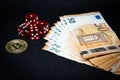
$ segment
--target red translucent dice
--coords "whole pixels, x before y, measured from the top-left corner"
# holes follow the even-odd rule
[[[35,26],[30,26],[29,29],[29,38],[32,40],[36,40],[40,39],[39,27]]]
[[[23,37],[29,37],[30,40],[36,40],[41,39],[39,38],[45,36],[46,32],[47,34],[49,30],[49,23],[48,22],[43,20],[39,20],[39,16],[36,14],[32,13],[28,13],[25,17],[25,22],[22,24],[18,26],[18,34]]]
[[[38,20],[39,20],[39,16],[37,14],[33,13],[28,13],[25,17],[25,21],[28,22],[34,22]]]
[[[28,30],[28,26],[25,25],[25,23],[23,23],[17,27],[18,29],[18,34],[23,37],[27,37],[29,32]]]
[[[44,36],[47,32],[48,34],[49,28],[49,23],[47,21],[41,20],[40,20],[38,25],[41,36]]]

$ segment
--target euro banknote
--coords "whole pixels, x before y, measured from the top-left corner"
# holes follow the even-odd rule
[[[57,21],[51,29],[48,34],[43,38],[47,40],[47,41],[42,49],[48,51],[57,55],[71,60],[74,61],[98,68],[102,69],[106,71],[117,72],[116,74],[118,74],[119,73],[118,68],[119,67],[115,68],[115,64],[116,64],[116,66],[119,61],[120,45],[120,41],[117,35],[108,24],[103,17],[100,12],[96,11],[98,12],[92,12],[80,14],[64,15],[59,17],[61,21]]]

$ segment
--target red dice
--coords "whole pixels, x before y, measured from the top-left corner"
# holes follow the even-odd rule
[[[45,36],[45,35],[49,30],[49,23],[46,21],[37,19],[40,17],[36,14],[32,13],[28,13],[25,17],[25,22],[22,24],[18,26],[18,34],[23,37],[29,37],[30,40],[36,40],[41,39],[39,38]]]
[[[37,14],[33,13],[28,13],[25,17],[25,21],[27,22],[31,22],[29,23],[34,22],[35,22],[39,20],[39,16]]]
[[[35,26],[30,26],[29,29],[29,38],[32,40],[38,40],[40,38],[39,27]]]
[[[49,23],[47,21],[41,20],[40,20],[38,25],[40,34],[42,35],[40,36],[44,36],[49,30]]]
[[[28,30],[28,26],[25,25],[25,23],[22,23],[22,24],[18,26],[18,34],[23,37],[27,37],[29,32]]]

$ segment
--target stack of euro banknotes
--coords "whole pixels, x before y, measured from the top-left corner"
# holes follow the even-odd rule
[[[120,75],[120,42],[119,38],[116,33],[112,29],[105,20],[102,15],[99,11],[95,11],[97,12],[91,12],[78,14],[64,15],[59,17],[61,21],[57,21],[51,28],[51,29],[48,34],[43,38],[47,40],[47,41],[42,49],[48,51],[57,55],[64,58],[69,59],[73,61],[91,66],[92,66],[99,69],[107,71],[114,73],[112,74]]]

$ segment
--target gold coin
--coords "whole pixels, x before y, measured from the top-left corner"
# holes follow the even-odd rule
[[[15,54],[19,54],[23,52],[27,49],[28,45],[27,42],[21,39],[15,39],[10,41],[6,44],[5,48],[7,52]]]

